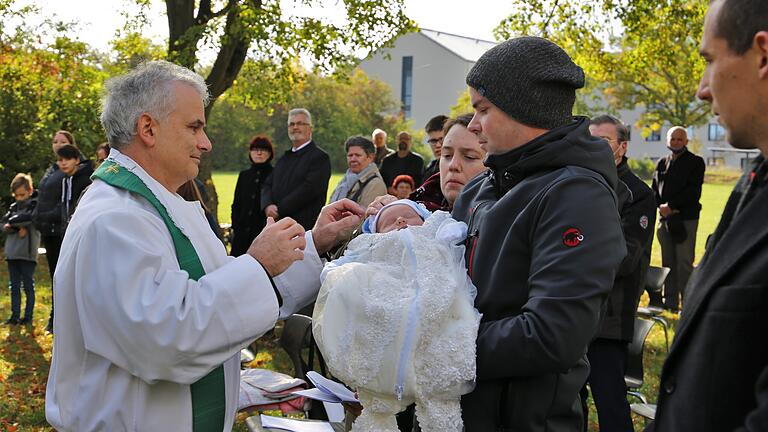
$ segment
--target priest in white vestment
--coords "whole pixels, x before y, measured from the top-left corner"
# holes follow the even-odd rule
[[[207,223],[199,202],[187,202],[175,193],[179,186],[197,175],[201,154],[212,149],[204,131],[207,91],[203,78],[188,70],[166,62],[152,62],[110,82],[101,119],[113,150],[101,175],[138,179],[144,194],[97,179],[84,195],[66,233],[54,279],[54,294],[57,307],[53,356],[46,396],[46,418],[54,428],[64,431],[196,431],[204,429],[193,423],[192,386],[223,365],[223,408],[221,430],[231,430],[238,400],[239,350],[273,327],[278,318],[285,317],[314,300],[317,294],[322,263],[317,252],[324,253],[345,231],[357,225],[362,209],[350,201],[341,201],[324,208],[313,231],[307,233],[290,218],[269,224],[244,256],[230,257]],[[196,281],[181,265],[177,255],[179,235],[171,235],[170,227],[176,226],[202,264],[201,275]]]

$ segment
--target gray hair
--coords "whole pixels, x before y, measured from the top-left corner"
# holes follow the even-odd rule
[[[629,132],[628,128],[622,121],[617,118],[610,115],[601,115],[591,119],[590,125],[595,125],[610,124],[614,125],[617,135],[618,144],[629,141]]]
[[[387,133],[383,130],[378,128],[372,132],[372,139],[375,139],[376,136],[380,134],[382,134],[386,137],[385,138],[387,137]]]
[[[312,118],[310,113],[307,109],[303,108],[294,108],[289,111],[288,116],[289,117],[301,114],[307,117],[307,120],[310,125],[312,125]]]
[[[160,60],[143,63],[127,74],[110,79],[106,84],[106,92],[102,102],[101,122],[111,147],[120,149],[128,145],[137,133],[137,121],[144,112],[157,119],[165,119],[175,109],[175,96],[173,84],[178,82],[191,86],[199,93],[204,105],[209,103],[209,95],[206,83],[201,76],[188,69],[169,62]]]

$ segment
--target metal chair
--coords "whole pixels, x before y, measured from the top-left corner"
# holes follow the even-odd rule
[[[643,385],[644,379],[643,356],[645,343],[651,329],[656,322],[651,320],[636,317],[635,322],[633,337],[632,341],[628,347],[626,360],[625,382],[627,389],[627,394],[634,397],[638,398],[642,403],[647,404],[647,400],[643,394],[638,391]]]
[[[285,350],[292,362],[294,369],[294,377],[305,379],[311,387],[311,384],[305,375],[309,371],[316,371],[322,375],[330,378],[326,364],[312,335],[312,318],[304,315],[294,314],[285,320],[283,330],[279,340],[279,345]],[[308,419],[328,420],[327,414],[322,404],[313,403],[307,414]]]
[[[645,289],[650,292],[661,292],[665,281],[671,269],[664,267],[649,266],[646,276]],[[659,323],[662,327],[664,331],[666,348],[667,352],[669,351],[668,324],[665,319],[661,316],[662,309],[657,307],[638,307],[637,312],[638,316],[644,318],[652,320]]]
[[[647,420],[655,420],[655,416],[657,404],[639,403],[629,404],[631,412],[641,416]]]

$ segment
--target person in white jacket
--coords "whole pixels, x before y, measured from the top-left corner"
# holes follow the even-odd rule
[[[362,209],[348,199],[325,207],[311,233],[290,218],[270,222],[243,256],[231,258],[210,229],[198,202],[187,202],[175,193],[179,186],[197,175],[201,155],[212,149],[204,130],[207,90],[203,78],[189,70],[163,61],[151,62],[109,82],[101,120],[113,151],[94,174],[94,184],[85,192],[66,233],[54,279],[54,295],[57,307],[53,356],[46,396],[46,418],[54,428],[64,431],[227,431],[232,429],[238,400],[239,352],[247,344],[273,327],[275,322],[314,300],[319,289],[320,253],[324,253],[342,235],[359,223]]]

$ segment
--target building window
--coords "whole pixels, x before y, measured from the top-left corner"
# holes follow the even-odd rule
[[[404,56],[402,60],[401,103],[403,112],[406,119],[411,118],[412,98],[413,72],[413,56]]]
[[[725,141],[725,130],[720,124],[714,123],[715,124],[710,123],[708,129],[708,140],[712,142],[713,141]]]
[[[661,141],[661,128],[660,128],[656,130],[651,129],[650,133],[645,139],[646,142],[657,142]]]

